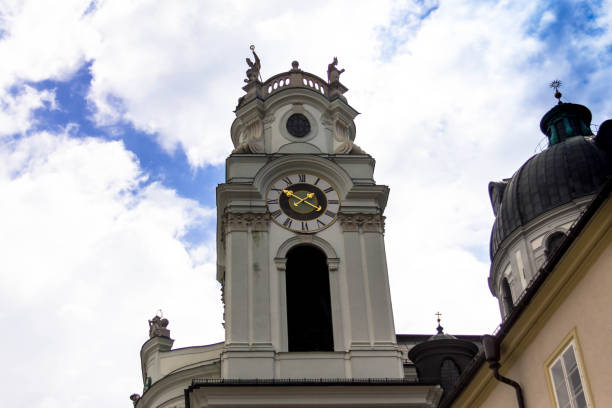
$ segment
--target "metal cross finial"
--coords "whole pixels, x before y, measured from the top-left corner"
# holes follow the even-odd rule
[[[558,90],[562,85],[562,81],[557,79],[555,80],[554,80],[548,85],[555,90],[555,93],[554,95],[558,100],[560,104],[561,102],[562,93]]]
[[[443,328],[441,325],[441,314],[440,312],[436,312],[435,315],[437,316],[437,320],[438,324],[437,329],[438,334],[443,334]]]

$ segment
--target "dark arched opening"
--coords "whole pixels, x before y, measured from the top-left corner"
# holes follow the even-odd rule
[[[298,246],[291,249],[287,255],[286,280],[287,316],[288,336],[288,345],[289,351],[333,351],[333,340],[329,277],[326,255],[320,250],[311,246]]]
[[[566,235],[562,232],[557,231],[550,235],[547,239],[545,245],[545,255],[548,260],[557,250],[566,237]]]
[[[508,316],[511,312],[513,308],[513,303],[511,289],[508,280],[504,277],[501,283],[501,297],[504,316]]]

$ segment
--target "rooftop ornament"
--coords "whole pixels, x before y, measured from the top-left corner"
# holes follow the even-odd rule
[[[160,337],[165,337],[170,338],[170,330],[166,329],[169,323],[168,319],[164,318],[161,308],[156,315],[152,319],[148,321],[149,325],[149,338]]]
[[[250,49],[254,55],[255,62],[251,61],[250,57],[245,59],[250,68],[246,72],[246,79],[243,81],[247,83],[258,81],[261,81],[261,77],[260,72],[261,64],[260,60],[258,56],[255,52],[255,46],[251,44]]]
[[[328,67],[327,73],[328,77],[328,83],[331,84],[335,83],[339,83],[339,78],[341,73],[342,74],[345,70],[346,69],[338,70],[337,65],[338,65],[338,61],[337,57],[334,57],[332,63],[329,64]]]
[[[438,324],[437,329],[437,333],[439,334],[443,334],[443,328],[441,325],[441,315],[443,315],[439,312],[436,312],[435,314],[437,318],[437,322]]]
[[[558,104],[559,104],[563,103],[561,101],[562,93],[558,90],[562,85],[562,81],[557,79],[555,80],[554,80],[548,85],[555,90],[555,92],[554,97],[558,99]]]
[[[260,75],[261,62],[259,57],[255,52],[255,46],[251,44],[250,48],[254,57],[254,62],[249,58],[245,58],[249,67],[246,72],[245,85],[241,88],[247,93],[240,97],[238,101],[237,109],[239,109],[248,102],[255,99],[264,100],[280,91],[289,87],[298,88],[309,88],[322,95],[330,100],[339,99],[346,102],[346,98],[342,95],[349,89],[340,83],[340,76],[346,69],[337,69],[338,61],[337,57],[334,57],[332,62],[328,64],[327,77],[327,81],[311,73],[306,72],[300,69],[298,60],[292,61],[290,70],[275,75],[269,78],[264,82]]]

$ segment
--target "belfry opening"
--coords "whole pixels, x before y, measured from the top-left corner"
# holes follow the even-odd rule
[[[288,342],[288,351],[334,351],[333,339],[329,275],[326,255],[318,248],[306,245],[293,247],[287,254],[286,281]]]

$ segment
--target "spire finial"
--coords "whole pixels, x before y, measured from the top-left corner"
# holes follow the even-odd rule
[[[557,79],[555,80],[554,80],[548,85],[555,90],[555,92],[554,97],[558,99],[558,104],[559,104],[563,103],[561,101],[562,93],[558,90],[562,85],[562,81]]]
[[[436,312],[435,314],[437,317],[437,321],[438,325],[437,330],[438,334],[443,334],[443,328],[441,325],[441,315],[443,315],[439,312]]]

